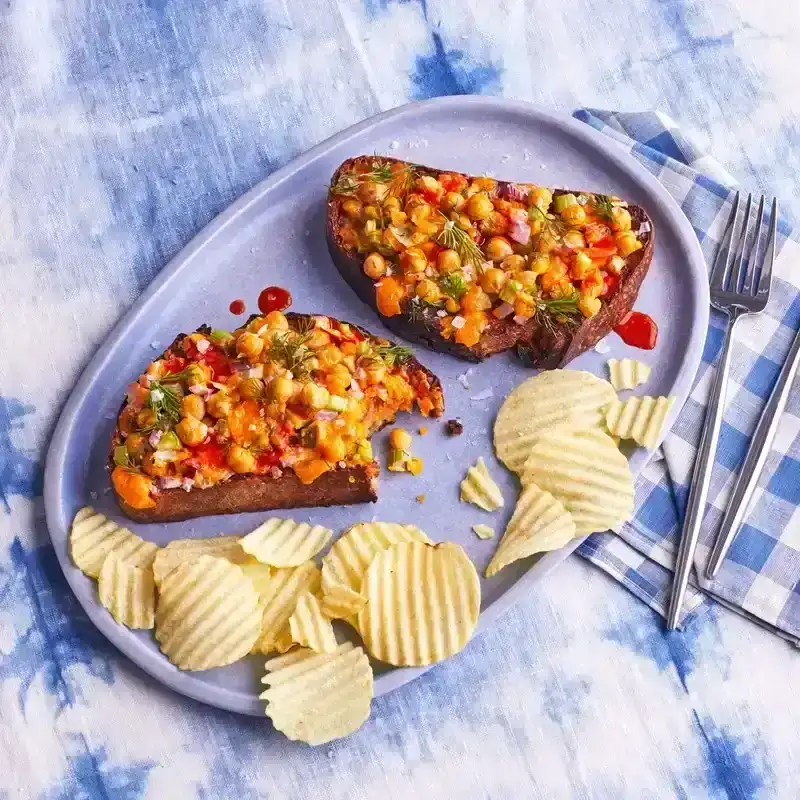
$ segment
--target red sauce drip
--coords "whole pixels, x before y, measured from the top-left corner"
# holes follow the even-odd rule
[[[174,374],[182,371],[185,367],[186,363],[186,359],[175,356],[170,357],[165,364],[165,370],[167,374]]]
[[[291,294],[286,290],[280,287],[272,286],[264,289],[260,294],[258,300],[258,307],[262,314],[267,314],[273,311],[283,311],[291,305],[292,301]]]
[[[281,458],[280,454],[277,449],[271,448],[260,453],[257,458],[257,468],[259,472],[266,472],[275,466],[279,466]]]
[[[628,313],[621,323],[614,328],[615,332],[630,346],[648,350],[652,349],[656,346],[658,331],[657,325],[650,316],[641,312],[633,311]]]
[[[601,295],[602,297],[611,293],[615,290],[619,282],[619,277],[611,273],[607,273],[604,278],[604,286]]]
[[[205,362],[213,371],[213,379],[226,378],[232,374],[231,361],[226,354],[214,347],[210,347],[202,357]]]
[[[244,313],[246,309],[245,303],[240,299],[236,299],[230,303],[229,308],[230,312],[236,315],[240,315]]]
[[[203,465],[220,468],[226,466],[225,450],[224,446],[214,441],[209,441],[192,448],[192,456],[202,463]]]

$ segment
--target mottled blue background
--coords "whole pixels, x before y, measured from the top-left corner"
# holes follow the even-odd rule
[[[0,798],[412,798],[795,798],[800,786],[800,660],[786,644],[739,618],[712,609],[685,635],[665,635],[655,615],[589,565],[573,558],[467,651],[374,705],[372,719],[355,737],[315,750],[288,743],[263,722],[214,711],[161,689],[104,643],[69,593],[48,543],[40,501],[42,457],[56,416],[78,374],[110,327],[169,258],[233,199],[305,149],[362,118],[412,99],[459,93],[498,93],[567,112],[576,107],[664,110],[699,137],[747,187],[779,195],[787,216],[797,222],[800,169],[800,85],[797,80],[800,12],[785,0],[709,0],[442,2],[375,0],[115,0],[76,2],[6,0],[0,6],[0,707]]]

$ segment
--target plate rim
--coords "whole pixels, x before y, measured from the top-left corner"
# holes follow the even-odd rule
[[[242,700],[240,693],[196,679],[191,672],[178,671],[161,653],[138,646],[138,638],[106,618],[105,609],[98,603],[84,604],[74,584],[85,576],[73,568],[65,551],[55,545],[53,531],[58,529],[57,511],[63,503],[61,467],[79,411],[97,372],[106,367],[141,312],[189,267],[196,255],[263,197],[330,150],[388,120],[397,120],[434,107],[457,109],[480,108],[494,112],[514,112],[535,124],[543,122],[563,129],[595,150],[640,186],[664,214],[689,255],[687,261],[696,305],[686,353],[671,390],[679,396],[688,395],[701,360],[709,318],[709,292],[706,261],[692,225],[663,185],[617,141],[566,114],[551,111],[523,101],[477,95],[455,95],[408,103],[369,117],[324,140],[263,179],[218,214],[169,260],[111,329],[84,368],[61,411],[46,455],[43,494],[48,534],[67,582],[83,609],[100,633],[129,659],[163,685],[195,700],[229,711],[251,715],[263,715],[263,708],[255,691],[253,697]],[[475,636],[484,631],[512,607],[533,582],[542,578],[558,566],[581,544],[582,539],[543,557],[481,613]],[[375,677],[375,698],[418,678],[434,665],[423,667],[393,668]],[[634,477],[640,473],[652,454],[639,447],[629,460]],[[668,422],[673,422],[683,404],[673,408]]]

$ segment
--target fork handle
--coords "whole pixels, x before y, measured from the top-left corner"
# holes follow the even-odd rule
[[[670,631],[677,628],[702,523],[722,418],[729,373],[734,329],[742,312],[734,306],[731,310],[724,343],[712,384],[703,428],[693,472],[677,557],[667,617],[667,626]]]
[[[780,422],[782,413],[787,403],[794,378],[800,364],[800,331],[798,331],[773,389],[761,415],[735,485],[706,569],[706,576],[710,579],[715,578],[724,559],[743,522]]]

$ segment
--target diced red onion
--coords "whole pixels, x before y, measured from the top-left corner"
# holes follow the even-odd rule
[[[457,330],[463,328],[466,323],[465,317],[458,315],[453,318],[452,323],[452,327]]]
[[[199,353],[202,354],[206,353],[209,349],[211,345],[207,339],[200,339],[195,342],[195,345]]]
[[[530,239],[531,229],[528,222],[517,221],[513,221],[508,234],[511,239],[522,245],[527,245]]]
[[[138,383],[134,382],[128,386],[127,397],[128,402],[135,410],[139,410],[143,405],[147,396],[147,390],[142,387]]]
[[[503,319],[509,317],[513,312],[513,305],[504,301],[493,313],[494,316],[499,319]]]
[[[500,182],[498,185],[498,195],[503,198],[511,201],[526,202],[530,189],[531,188],[512,183]]]
[[[263,364],[260,364],[247,370],[247,378],[263,378],[264,366]]]
[[[239,362],[233,362],[230,367],[233,372],[239,373],[248,371],[251,367],[249,365]]]
[[[169,476],[167,477],[161,477],[159,480],[159,487],[162,489],[170,489],[177,488],[182,485],[182,479],[174,477]]]
[[[153,430],[148,438],[149,443],[154,449],[157,448],[160,441],[163,435],[163,431],[159,430]]]
[[[350,386],[350,393],[353,397],[358,398],[363,397],[363,392],[358,382],[352,378]]]
[[[187,492],[191,490],[195,484],[194,479],[190,478],[184,478],[181,483],[182,488]]]
[[[323,421],[331,421],[337,418],[338,412],[332,410],[328,410],[324,409],[326,410],[321,410],[316,413],[316,419]]]
[[[272,466],[269,471],[270,476],[274,479],[278,479],[282,476],[283,472],[280,468],[276,466]]]
[[[513,319],[515,323],[519,325],[523,325],[528,322],[529,318],[519,315],[515,315]]]

